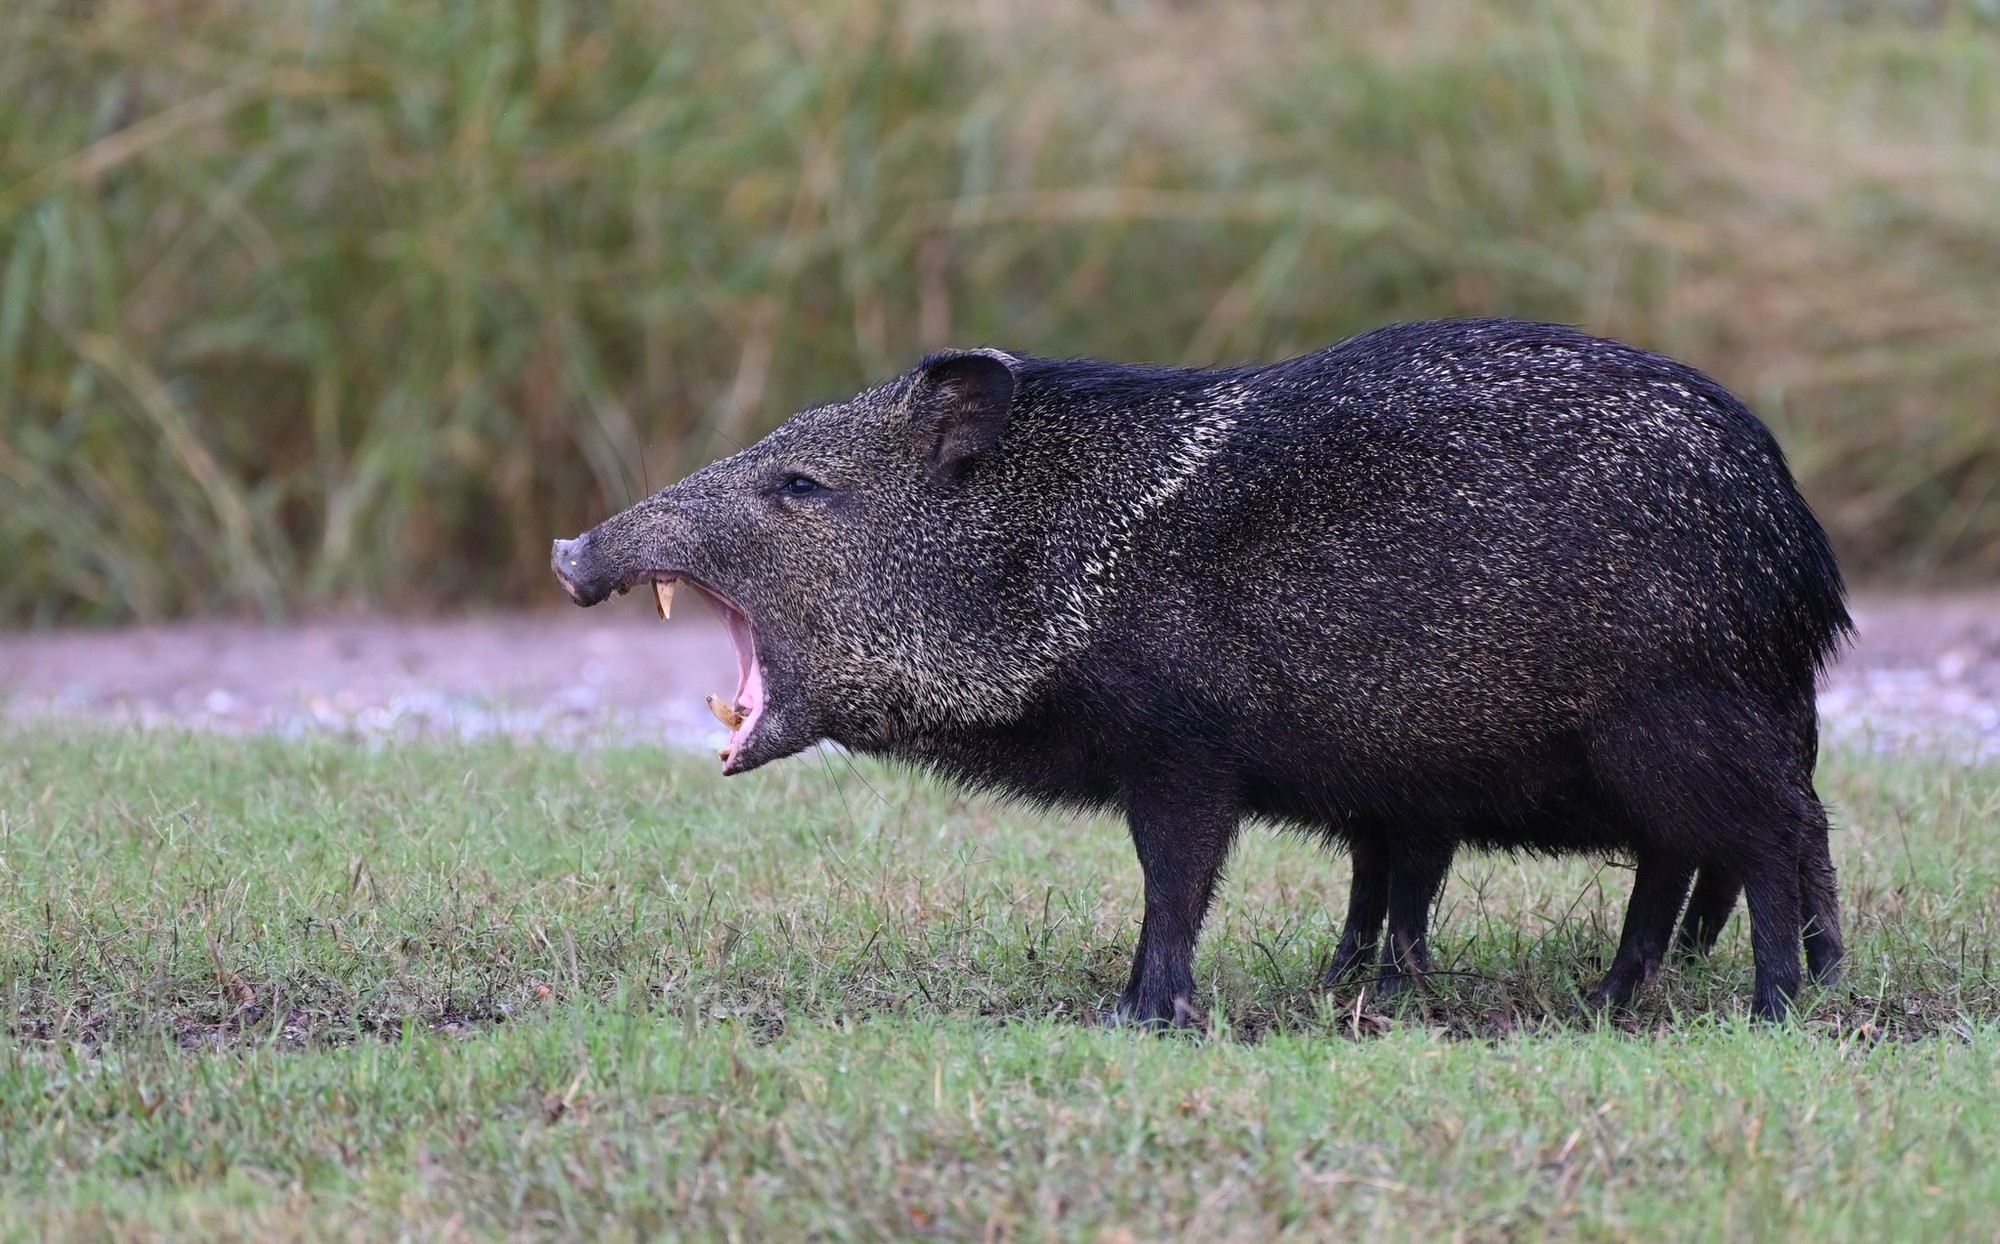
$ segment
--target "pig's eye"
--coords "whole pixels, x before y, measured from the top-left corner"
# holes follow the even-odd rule
[[[798,497],[814,495],[825,491],[824,485],[804,475],[793,475],[786,480],[781,489],[787,495]]]

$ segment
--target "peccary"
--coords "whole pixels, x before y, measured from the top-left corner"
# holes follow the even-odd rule
[[[743,773],[824,740],[1049,804],[1114,807],[1126,815],[1144,879],[1144,924],[1117,1018],[1153,1025],[1192,1022],[1194,944],[1241,821],[1256,817],[1313,831],[1354,851],[1354,885],[1336,973],[1366,958],[1386,915],[1391,973],[1421,972],[1427,916],[1456,846],[1628,854],[1637,867],[1622,943],[1596,998],[1622,999],[1659,964],[1696,869],[1702,876],[1681,940],[1705,950],[1742,891],[1750,911],[1757,1016],[1781,1016],[1797,990],[1802,939],[1815,974],[1831,974],[1841,951],[1826,817],[1814,790],[1816,676],[1849,627],[1838,568],[1769,431],[1714,380],[1669,359],[1562,327],[1494,319],[1396,325],[1272,366],[1200,371],[1053,360],[979,349],[934,354],[889,383],[797,415],[766,438],[553,548],[554,568],[572,600],[587,606],[634,585],[686,583],[716,606],[737,645],[739,678],[723,772]]]

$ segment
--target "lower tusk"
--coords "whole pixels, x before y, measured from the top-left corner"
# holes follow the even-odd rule
[[[667,621],[671,615],[672,599],[676,580],[655,580],[653,586],[657,613],[661,621]]]
[[[733,731],[739,727],[744,719],[742,714],[717,696],[711,694],[707,698],[707,704],[714,716],[724,725]]]

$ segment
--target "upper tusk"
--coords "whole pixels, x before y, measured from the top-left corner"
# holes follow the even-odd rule
[[[653,586],[657,613],[661,621],[667,621],[671,615],[672,599],[676,580],[655,580]]]

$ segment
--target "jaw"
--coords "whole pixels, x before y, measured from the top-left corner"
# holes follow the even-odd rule
[[[725,594],[681,570],[661,569],[640,572],[613,589],[621,596],[640,583],[650,583],[661,621],[668,620],[676,587],[683,584],[704,600],[722,623],[734,649],[740,679],[734,695],[727,705],[711,695],[710,708],[731,732],[719,754],[727,776],[753,769],[778,755],[755,756],[754,740],[764,719],[769,697],[754,624],[748,612]],[[574,599],[579,595],[566,576],[562,582]]]
[[[710,607],[724,624],[736,656],[739,680],[735,695],[729,706],[737,719],[732,726],[725,716],[723,721],[732,730],[720,754],[726,776],[747,770],[746,749],[763,718],[768,701],[764,672],[758,653],[755,630],[747,613],[718,592],[690,579],[683,579]]]

